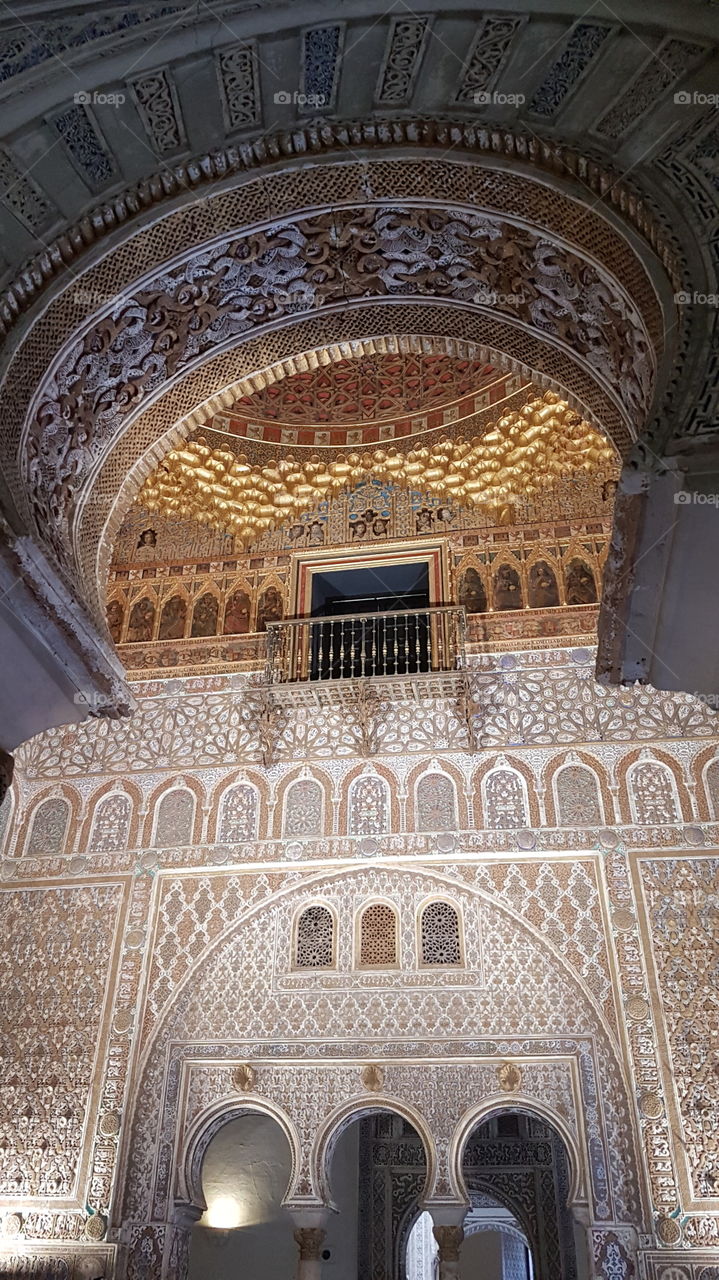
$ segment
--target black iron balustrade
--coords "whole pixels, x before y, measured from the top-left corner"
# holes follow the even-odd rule
[[[270,684],[377,677],[404,676],[455,671],[464,665],[465,609],[458,606],[438,606],[393,613],[383,612],[287,620],[267,624],[268,648],[267,679]]]

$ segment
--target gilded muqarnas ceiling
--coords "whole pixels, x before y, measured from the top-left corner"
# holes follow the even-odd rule
[[[554,393],[549,392],[528,402],[520,411],[506,413],[483,435],[472,440],[441,440],[431,447],[400,452],[397,448],[323,458],[313,454],[304,462],[288,456],[265,466],[253,465],[245,455],[209,446],[203,437],[189,441],[183,448],[172,450],[143,486],[138,500],[150,511],[191,519],[231,532],[246,546],[266,530],[312,509],[319,501],[370,478],[401,485],[471,506],[503,508],[577,471],[594,471],[614,459],[613,446]]]

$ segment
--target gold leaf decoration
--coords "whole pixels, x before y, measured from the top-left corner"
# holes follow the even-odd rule
[[[521,498],[531,497],[561,478],[606,467],[615,457],[613,446],[552,391],[542,397],[529,401],[521,410],[504,413],[481,437],[438,441],[429,447],[401,452],[396,446],[321,459],[316,453],[300,461],[291,456],[263,465],[252,465],[244,454],[236,454],[228,448],[211,449],[203,437],[188,441],[182,448],[172,450],[144,484],[138,500],[148,510],[177,518],[192,519],[235,536],[237,550],[245,549],[263,533],[312,510],[320,501],[369,479],[409,487],[469,506],[495,509],[500,524],[508,508]]]

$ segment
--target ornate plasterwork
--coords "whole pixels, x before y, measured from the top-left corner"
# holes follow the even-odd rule
[[[415,211],[385,208],[311,217],[296,225],[282,224],[236,236],[158,275],[95,322],[57,362],[53,376],[40,393],[26,439],[25,479],[33,494],[32,507],[37,526],[48,530],[58,552],[73,508],[69,493],[80,495],[91,468],[96,468],[125,423],[138,415],[146,395],[208,357],[217,347],[249,337],[256,328],[287,318],[287,286],[311,288],[311,310],[381,296],[453,298],[464,306],[495,309],[508,320],[549,335],[605,386],[628,419],[646,412],[654,375],[651,339],[637,309],[609,274],[575,252],[548,251],[545,237],[487,216],[440,209],[427,216]],[[563,258],[563,286],[557,295],[556,252]],[[62,426],[70,413],[74,423],[69,441]]]
[[[659,45],[636,74],[616,102],[597,124],[598,133],[616,141],[646,112],[655,107],[659,98],[673,85],[679,82],[708,52],[708,46],[667,36]]]
[[[419,16],[408,10],[406,14],[393,18],[387,38],[387,45],[376,89],[376,102],[382,106],[408,104],[421,62],[430,28],[430,21],[427,17]]]
[[[21,169],[10,153],[3,150],[0,154],[0,182],[1,198],[23,222],[28,227],[36,233],[57,215],[49,200],[41,191],[27,171]]]
[[[523,19],[517,16],[489,14],[482,17],[465,65],[462,71],[460,85],[456,95],[456,102],[475,106],[486,105],[485,95],[498,78],[516,36],[523,25]]]
[[[43,534],[67,565],[68,506],[83,517],[87,542],[97,549],[103,518],[131,464],[192,409],[231,380],[225,345],[240,338],[248,370],[274,348],[274,363],[288,352],[367,333],[424,329],[458,338],[481,327],[507,361],[545,367],[545,377],[559,386],[622,443],[628,438],[624,414],[633,421],[650,394],[653,375],[652,341],[660,326],[656,298],[644,271],[624,240],[605,220],[576,219],[574,206],[548,204],[543,189],[510,174],[481,176],[482,200],[488,211],[496,202],[527,220],[531,192],[543,222],[553,224],[551,235],[578,239],[575,250],[559,250],[570,275],[577,272],[577,299],[557,311],[555,270],[541,247],[549,231],[530,232],[492,214],[432,212],[424,222],[418,209],[400,213],[395,235],[393,215],[380,205],[349,214],[360,187],[366,200],[368,181],[382,191],[402,177],[402,206],[425,181],[454,188],[469,204],[477,204],[477,172],[469,164],[406,162],[374,167],[335,163],[321,170],[326,195],[349,201],[339,229],[336,218],[324,214],[305,220],[301,229],[280,223],[257,287],[246,288],[250,268],[241,256],[267,241],[268,228],[227,239],[235,254],[233,271],[209,290],[199,326],[193,284],[186,293],[181,280],[193,271],[188,260],[163,272],[136,297],[137,314],[121,291],[156,253],[160,227],[144,231],[93,270],[83,282],[95,297],[117,297],[117,304],[66,348],[48,392],[39,396],[32,458],[24,460],[38,485],[54,490],[32,506],[52,514]],[[279,174],[213,197],[212,235],[238,220],[250,223],[270,194],[277,207],[316,200],[317,170],[310,165],[295,173],[292,190]],[[57,346],[54,312],[73,317],[72,297],[65,295],[34,325],[30,343],[8,377],[8,421],[17,422],[33,376],[42,379],[48,345]],[[312,278],[319,269],[320,281],[313,280],[313,310],[305,317],[288,310],[284,297],[288,280]],[[85,477],[96,471],[122,424],[122,453],[115,451],[102,476],[108,498],[90,497]],[[541,287],[516,294],[516,270],[528,254]],[[449,271],[441,290],[442,254],[454,257],[461,247],[468,264],[466,281]],[[593,290],[599,310],[594,320],[583,319],[574,306],[581,295],[587,303]],[[191,239],[196,245],[206,213],[198,207],[191,212]],[[106,390],[89,411],[88,398],[103,366]],[[74,430],[68,440],[60,402],[73,405]],[[301,260],[323,246],[330,269]],[[606,259],[623,283],[613,284],[598,258]],[[262,324],[282,322],[259,340],[257,306]],[[584,358],[569,353],[570,337],[584,347]],[[220,267],[216,251],[195,258]],[[150,417],[140,411],[151,393],[155,396]],[[81,575],[91,586],[94,572],[86,563]],[[505,251],[511,242],[518,257],[514,266]],[[189,234],[188,210],[176,214]],[[373,255],[364,233],[378,238]],[[415,224],[420,236],[419,250],[410,233]],[[547,345],[547,332],[555,329],[554,347]],[[617,341],[624,326],[629,347]],[[497,249],[507,235],[509,239],[498,260]],[[348,288],[358,305],[347,305]],[[236,379],[237,348],[231,361]]]
[[[612,29],[609,25],[599,22],[580,22],[573,26],[563,49],[532,96],[529,106],[530,112],[543,117],[552,117],[562,108],[566,99],[600,54]]]
[[[157,153],[161,156],[178,150],[186,141],[185,128],[177,93],[169,69],[162,68],[152,73],[134,78],[130,83],[145,127]]]
[[[132,221],[140,211],[155,204],[160,205],[206,183],[211,185],[276,161],[279,156],[308,157],[340,147],[374,151],[389,146],[456,148],[481,156],[503,156],[510,161],[528,162],[553,175],[572,175],[626,217],[655,249],[669,274],[678,286],[680,250],[666,219],[658,219],[652,207],[618,175],[558,143],[460,122],[373,121],[298,127],[289,133],[264,136],[260,140],[196,157],[142,181],[113,199],[112,205],[102,205],[69,228],[0,295],[0,333],[6,333],[49,282],[86,251],[87,246],[105,237],[110,230]],[[173,231],[168,231],[167,242],[173,243]]]

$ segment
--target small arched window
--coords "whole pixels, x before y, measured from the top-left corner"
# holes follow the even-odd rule
[[[131,814],[131,801],[127,795],[117,792],[103,797],[95,808],[89,845],[91,852],[115,851],[126,848],[128,839]]]
[[[187,845],[193,843],[193,834],[195,807],[195,797],[187,788],[174,788],[163,796],[158,806],[154,842],[157,847],[166,848],[175,845]]]
[[[457,815],[456,792],[452,779],[445,774],[436,772],[424,775],[417,784],[417,814],[416,829],[421,832],[443,832],[457,830]]]
[[[295,957],[296,967],[316,969],[332,967],[334,960],[334,920],[330,910],[320,905],[314,905],[305,909],[300,915],[297,923]]]
[[[321,784],[314,779],[299,779],[289,786],[285,799],[284,832],[285,837],[303,837],[318,836],[322,834],[323,820],[323,796]]]
[[[253,840],[257,837],[258,815],[258,797],[256,789],[248,783],[238,783],[230,788],[222,798],[218,831],[218,840],[234,843],[245,840]]]
[[[359,961],[360,967],[373,967],[384,968],[396,966],[398,959],[398,938],[397,915],[392,907],[383,903],[376,903],[368,906],[363,910],[360,920]]]
[[[558,819],[561,824],[571,826],[594,826],[602,823],[603,819],[598,785],[596,776],[590,769],[580,765],[568,765],[558,771],[556,782]]]
[[[521,778],[513,769],[499,768],[491,772],[484,782],[486,827],[493,829],[516,829],[527,825],[528,820],[524,786]]]
[[[372,836],[386,833],[389,829],[389,798],[387,784],[380,776],[362,775],[351,783],[349,798],[349,831],[352,836]]]
[[[456,965],[461,963],[461,952],[459,918],[457,911],[450,903],[443,901],[432,901],[423,909],[421,919],[421,961],[423,965]]]
[[[629,788],[635,822],[644,825],[657,825],[670,824],[680,821],[674,786],[673,778],[668,768],[660,762],[646,761],[636,764],[630,771],[629,778],[630,784]]]
[[[40,804],[34,814],[28,842],[27,852],[30,857],[43,857],[58,856],[65,853],[65,847],[70,818],[70,806],[67,800],[60,798],[50,798]]]

